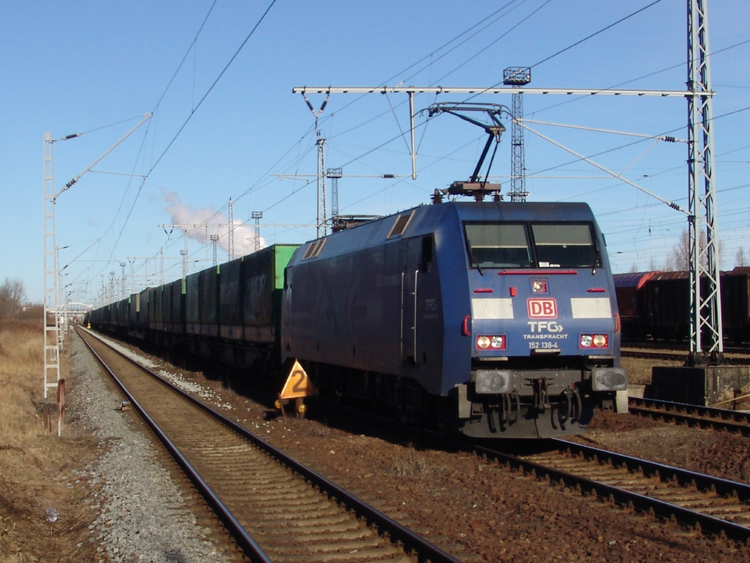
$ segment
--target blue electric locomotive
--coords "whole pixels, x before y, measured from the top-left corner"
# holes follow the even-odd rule
[[[282,308],[281,343],[282,359],[300,359],[320,391],[361,398],[395,408],[404,418],[457,430],[472,437],[549,437],[582,433],[597,407],[614,410],[616,392],[627,389],[627,373],[619,366],[620,340],[617,303],[603,237],[587,204],[553,203],[450,202],[416,208],[299,246],[287,266]]]

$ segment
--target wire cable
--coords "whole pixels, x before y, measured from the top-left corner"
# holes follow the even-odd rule
[[[133,202],[130,208],[110,254],[110,260],[114,253],[121,237],[127,225],[144,186],[148,178],[170,149],[197,111],[213,90],[258,28],[265,19],[277,0],[272,0],[266,9],[233,55],[190,113],[186,119],[154,163],[153,163],[141,182]],[[160,103],[163,98],[164,93],[158,102]],[[205,18],[201,28],[205,23]]]

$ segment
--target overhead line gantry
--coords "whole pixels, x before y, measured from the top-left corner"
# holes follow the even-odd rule
[[[715,94],[710,85],[707,0],[687,0],[688,71],[687,90],[667,90],[548,88],[521,86],[503,87],[399,86],[349,87],[319,86],[294,87],[291,92],[305,96],[309,94],[326,94],[326,103],[331,94],[407,94],[409,98],[410,114],[412,178],[417,178],[415,129],[414,94],[497,95],[512,95],[623,96],[669,98],[678,97],[688,99],[688,193],[689,209],[685,211],[670,202],[662,201],[687,215],[689,236],[690,316],[690,350],[687,363],[692,366],[701,365],[707,360],[713,363],[723,363],[723,347],[718,242],[715,199],[716,188],[713,179],[713,143],[711,127],[712,114],[711,101]],[[705,330],[709,342],[705,351],[702,344],[702,334]],[[702,248],[700,233],[705,228],[706,244]],[[701,278],[707,280],[707,289],[701,290]],[[698,185],[703,182],[703,193],[699,193]],[[620,176],[614,175],[627,183],[632,184]],[[514,122],[521,119],[514,114]]]

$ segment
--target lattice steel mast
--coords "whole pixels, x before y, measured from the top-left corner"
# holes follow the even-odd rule
[[[525,186],[525,163],[524,132],[519,120],[523,118],[523,92],[517,92],[512,95],[512,110],[511,143],[511,187],[508,193],[512,202],[525,202],[528,195]],[[531,79],[530,67],[509,67],[504,70],[503,83],[516,88],[530,83]]]
[[[235,256],[234,235],[234,221],[233,202],[231,196],[228,205],[228,223],[229,227],[228,236],[228,257],[229,261],[234,260]]]
[[[43,172],[44,180],[44,302],[43,306],[44,322],[44,398],[48,398],[48,388],[56,388],[60,377],[60,339],[62,334],[60,324],[60,317],[58,307],[58,274],[59,270],[55,234],[55,197],[53,167],[53,142],[51,134],[44,134],[44,168]],[[50,327],[49,320],[50,314],[54,314],[54,324]]]
[[[64,141],[79,137],[85,133],[75,133],[54,141],[50,133],[44,133],[43,171],[44,211],[43,219],[44,243],[44,301],[43,305],[44,323],[44,374],[43,378],[44,398],[47,398],[48,388],[57,388],[60,377],[60,369],[59,360],[64,338],[63,327],[64,319],[59,309],[60,305],[63,301],[62,286],[60,279],[59,259],[56,245],[55,222],[55,210],[57,198],[74,185],[95,166],[150,118],[153,114],[145,114],[140,122],[92,163],[89,167],[65,184],[59,191],[55,192],[53,168],[53,142]],[[54,326],[48,326],[48,317],[53,313],[55,318]],[[54,374],[54,383],[49,380],[49,374]]]
[[[326,176],[331,179],[331,219],[332,223],[335,223],[336,219],[339,215],[338,194],[338,180],[343,177],[343,168],[328,168],[326,172]]]
[[[690,350],[688,364],[693,365],[703,364],[704,356],[702,338],[704,330],[708,341],[706,348],[711,362],[723,362],[723,347],[718,239],[715,202],[715,187],[712,176],[713,168],[713,140],[711,131],[712,101],[713,94],[710,84],[710,65],[708,31],[707,0],[688,0],[688,90],[694,94],[688,97],[688,147],[689,219],[688,223],[689,243],[690,317]],[[701,233],[705,227],[705,247],[701,243]],[[701,179],[703,183],[703,194],[698,193]]]

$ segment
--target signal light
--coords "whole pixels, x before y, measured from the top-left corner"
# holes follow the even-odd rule
[[[507,345],[507,339],[505,335],[483,335],[477,337],[476,344],[476,348],[479,350],[505,350]]]

